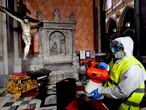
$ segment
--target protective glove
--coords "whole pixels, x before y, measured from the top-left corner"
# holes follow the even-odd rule
[[[110,68],[108,64],[104,62],[101,62],[98,64],[99,68],[109,71]]]
[[[90,94],[92,96],[88,97],[94,100],[100,99],[102,96],[102,95],[98,93],[98,89],[93,90]]]

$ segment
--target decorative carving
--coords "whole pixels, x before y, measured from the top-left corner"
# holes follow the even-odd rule
[[[42,11],[38,10],[36,12],[36,18],[40,20],[42,19],[41,16],[41,12]]]
[[[60,19],[60,13],[59,9],[55,9],[53,13],[54,17],[54,21],[59,21]]]
[[[75,21],[75,13],[72,12],[69,17],[69,21]]]
[[[65,37],[62,33],[58,32],[53,32],[55,33],[52,33],[49,39],[50,41],[49,40],[50,44],[49,43],[50,51],[50,55],[54,55],[63,54],[65,55],[66,50],[65,49],[66,46],[65,41]]]

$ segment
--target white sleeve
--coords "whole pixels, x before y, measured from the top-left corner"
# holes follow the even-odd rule
[[[142,82],[145,80],[144,78],[146,74],[144,70],[142,69],[137,65],[134,65],[120,77],[120,83],[117,85],[115,85],[111,87],[103,87],[98,89],[98,92],[102,94],[107,97],[116,99],[128,97],[141,83]]]

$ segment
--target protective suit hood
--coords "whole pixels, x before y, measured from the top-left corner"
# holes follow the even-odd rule
[[[120,42],[121,43],[122,43],[126,57],[127,56],[133,55],[133,47],[134,49],[133,45],[134,47],[134,43],[132,39],[128,36],[124,37],[120,37],[113,40]]]

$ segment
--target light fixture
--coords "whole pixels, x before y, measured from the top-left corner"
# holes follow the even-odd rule
[[[130,27],[131,23],[130,25],[130,22],[126,22],[125,26],[128,27]]]
[[[114,27],[113,32],[117,32],[117,29],[115,28]]]

